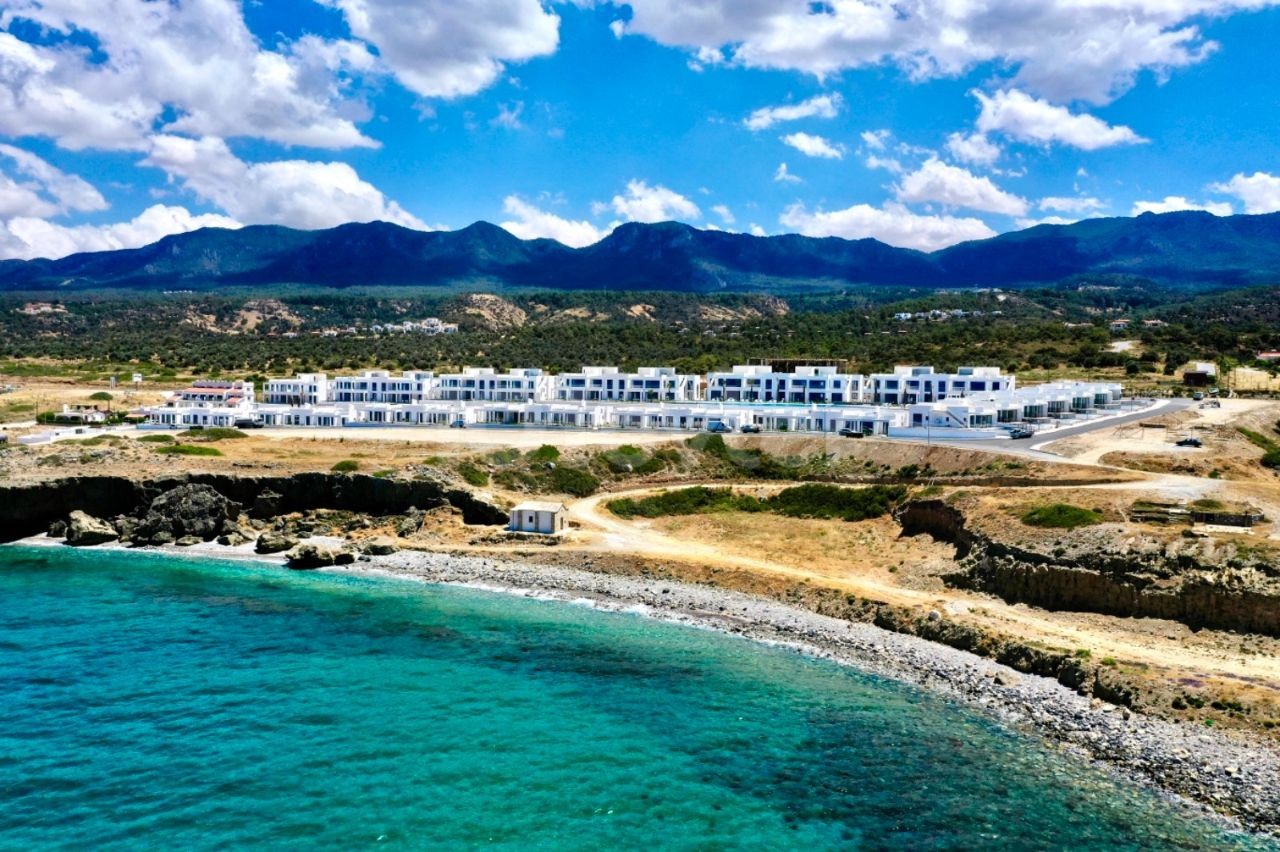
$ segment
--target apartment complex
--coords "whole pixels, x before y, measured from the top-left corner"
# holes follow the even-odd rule
[[[555,399],[569,401],[603,401],[626,402],[690,401],[702,398],[703,376],[677,373],[673,367],[643,367],[632,373],[623,373],[615,367],[586,366],[580,372],[559,374],[554,377]]]
[[[863,401],[863,376],[856,374],[840,373],[835,366],[799,366],[790,372],[775,372],[773,367],[766,365],[737,365],[727,372],[715,372],[708,374],[706,382],[706,396],[707,400],[833,405]]]

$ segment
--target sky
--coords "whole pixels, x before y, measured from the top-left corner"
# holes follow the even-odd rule
[[[874,239],[925,251],[1044,223],[1189,209],[1224,215],[1280,211],[1280,0],[253,0],[0,0],[0,258],[36,258],[140,246],[191,228],[270,224],[311,229],[382,219],[418,229],[456,229],[486,219],[523,238],[549,237],[577,247],[595,242],[623,221],[671,221],[760,235],[787,233]]]

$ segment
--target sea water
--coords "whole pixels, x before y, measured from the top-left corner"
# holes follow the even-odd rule
[[[0,848],[467,847],[573,849],[1073,848],[1078,849],[1220,848],[1261,843],[1235,834],[929,693],[780,648],[629,615],[487,592],[360,576],[290,572],[262,564],[201,561],[125,551],[0,547]]]

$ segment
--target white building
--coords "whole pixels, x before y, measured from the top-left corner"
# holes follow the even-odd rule
[[[336,377],[332,380],[331,389],[333,401],[343,403],[381,403],[408,404],[434,398],[438,380],[431,371],[406,371],[397,376],[383,370],[371,370],[352,377]]]
[[[326,374],[322,373],[298,374],[290,378],[271,379],[266,382],[263,395],[263,401],[268,404],[279,405],[317,405],[329,401],[330,383]]]
[[[235,407],[245,404],[252,404],[255,400],[253,382],[210,380],[197,380],[184,390],[180,391],[171,398],[172,403],[181,406],[216,405]]]
[[[504,373],[498,373],[492,368],[467,367],[462,373],[444,374],[438,378],[436,398],[451,401],[509,401],[551,399],[554,378],[539,369],[528,368],[514,369]]]
[[[562,373],[554,377],[554,399],[566,401],[607,401],[630,402],[665,401],[688,401],[702,398],[702,376],[677,373],[674,368],[660,367],[639,368],[635,373],[623,373],[615,367],[588,366],[576,373]]]
[[[560,534],[568,529],[566,509],[563,503],[530,501],[519,504],[512,509],[507,529],[511,531],[542,534]]]
[[[954,373],[936,373],[932,366],[897,366],[892,373],[871,374],[869,380],[871,401],[881,404],[904,405],[933,402],[951,397],[963,397],[978,393],[1010,391],[1015,388],[1015,377],[1003,374],[999,367],[961,367]]]
[[[840,373],[835,366],[799,366],[789,373],[777,373],[769,365],[736,365],[731,371],[709,373],[707,377],[706,398],[713,401],[742,401],[749,402],[843,404],[858,402],[864,399],[862,375]]]

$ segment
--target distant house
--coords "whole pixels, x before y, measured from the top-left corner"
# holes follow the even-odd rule
[[[83,404],[64,404],[61,412],[55,414],[55,420],[60,422],[84,424],[104,424],[108,413],[93,405]]]
[[[1257,359],[1263,361],[1271,362],[1276,361],[1280,361],[1280,351],[1264,351],[1257,354]]]
[[[559,534],[567,529],[567,523],[565,506],[561,503],[531,501],[522,503],[512,509],[508,530],[518,532],[545,534]]]
[[[1195,362],[1183,372],[1183,384],[1192,387],[1205,387],[1215,384],[1217,379],[1217,368],[1215,364],[1208,362]]]
[[[1109,329],[1112,334],[1119,334],[1127,332],[1131,324],[1130,319],[1117,319],[1110,322]]]

